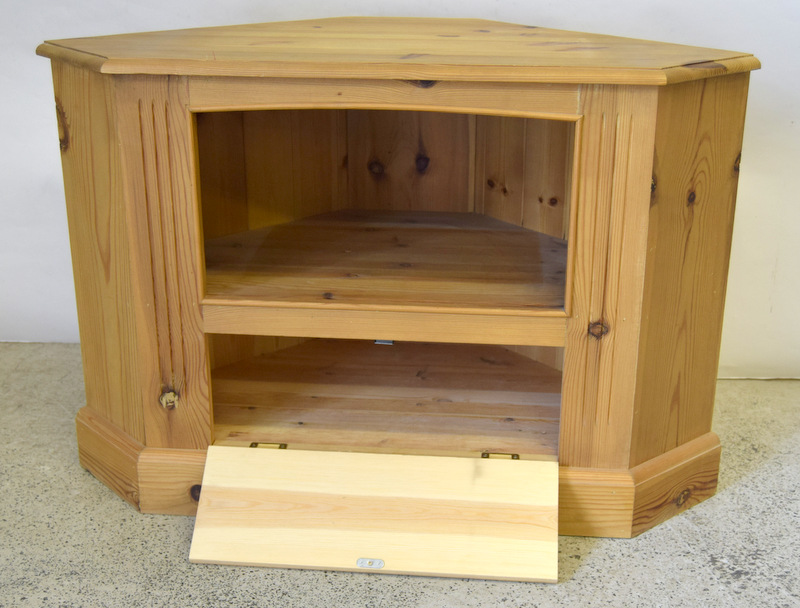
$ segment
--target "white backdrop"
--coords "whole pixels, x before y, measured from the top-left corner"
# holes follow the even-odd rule
[[[761,59],[765,69],[752,74],[726,312],[720,377],[800,377],[800,355],[800,143],[797,121],[800,114],[800,4],[795,0],[750,1],[668,0],[444,0],[335,1],[303,0],[284,1],[230,0],[225,3],[206,0],[70,0],[29,0],[25,3],[0,0],[4,19],[0,27],[0,313],[0,341],[78,341],[78,334],[49,63],[33,53],[42,40],[151,30],[349,15],[473,17],[751,52]]]

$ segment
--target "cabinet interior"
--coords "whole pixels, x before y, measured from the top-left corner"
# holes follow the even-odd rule
[[[521,459],[553,459],[557,458],[561,383],[561,374],[557,367],[561,349],[549,348],[404,342],[382,343],[375,341],[217,335],[208,335],[213,357],[212,383],[215,441],[217,445],[250,446],[255,443],[276,447],[284,444],[294,449],[461,456],[489,454],[512,455]],[[538,358],[552,358],[553,366],[534,360]],[[242,359],[244,352],[254,353]]]
[[[518,117],[420,111],[315,109],[204,113],[196,114],[199,184],[206,266],[204,304],[291,307],[309,312],[328,307],[407,313],[457,311],[472,314],[565,315],[569,281],[568,248],[575,143],[573,122]],[[215,442],[222,445],[283,444],[305,449],[451,455],[512,454],[525,459],[557,458],[563,348],[548,346],[509,346],[496,343],[393,342],[390,346],[369,340],[276,337],[209,333]]]
[[[249,302],[401,310],[456,310],[472,312],[552,313],[565,310],[569,270],[567,248],[570,225],[574,152],[574,122],[541,119],[424,111],[312,109],[206,113],[196,114],[200,196],[205,244],[207,303]]]

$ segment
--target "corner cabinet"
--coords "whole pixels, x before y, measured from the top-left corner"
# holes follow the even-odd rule
[[[720,447],[711,422],[749,72],[760,64],[748,54],[467,19],[337,18],[45,42],[37,51],[52,61],[87,396],[77,420],[80,460],[87,469],[142,512],[194,514],[199,506],[192,560],[553,581],[558,534],[631,537],[713,495],[716,486]]]

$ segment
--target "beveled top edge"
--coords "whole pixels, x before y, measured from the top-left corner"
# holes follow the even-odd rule
[[[203,28],[47,41],[38,47],[37,53],[52,59],[69,61],[106,74],[150,74],[157,75],[399,79],[660,85],[758,69],[761,63],[750,54],[705,48],[472,19],[338,17],[327,19]]]

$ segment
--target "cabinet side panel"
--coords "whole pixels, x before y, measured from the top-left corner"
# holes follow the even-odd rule
[[[53,73],[76,294],[87,401],[91,409],[139,441],[144,441],[144,431],[138,373],[138,351],[135,314],[129,304],[134,298],[134,288],[131,278],[131,258],[114,118],[115,111],[110,78],[66,63],[54,62]]]
[[[211,417],[208,390],[208,362],[200,309],[203,255],[200,243],[200,222],[195,189],[194,129],[185,99],[186,79],[162,77],[120,77],[116,87],[124,175],[135,251],[135,280],[139,288],[142,313],[142,386],[146,445],[150,447],[205,448],[211,439]],[[160,399],[162,393],[176,393],[178,402],[163,405]]]
[[[734,210],[749,74],[738,74],[665,87],[660,91],[654,165],[655,188],[650,207],[642,334],[640,343],[631,467],[637,465],[710,431],[715,391]]]
[[[560,461],[561,466],[620,469],[628,468],[641,306],[657,92],[656,87],[624,87],[585,85],[581,94],[580,173],[577,186],[576,219],[576,238],[570,242],[574,254],[573,286],[573,313],[567,325],[561,424]]]

